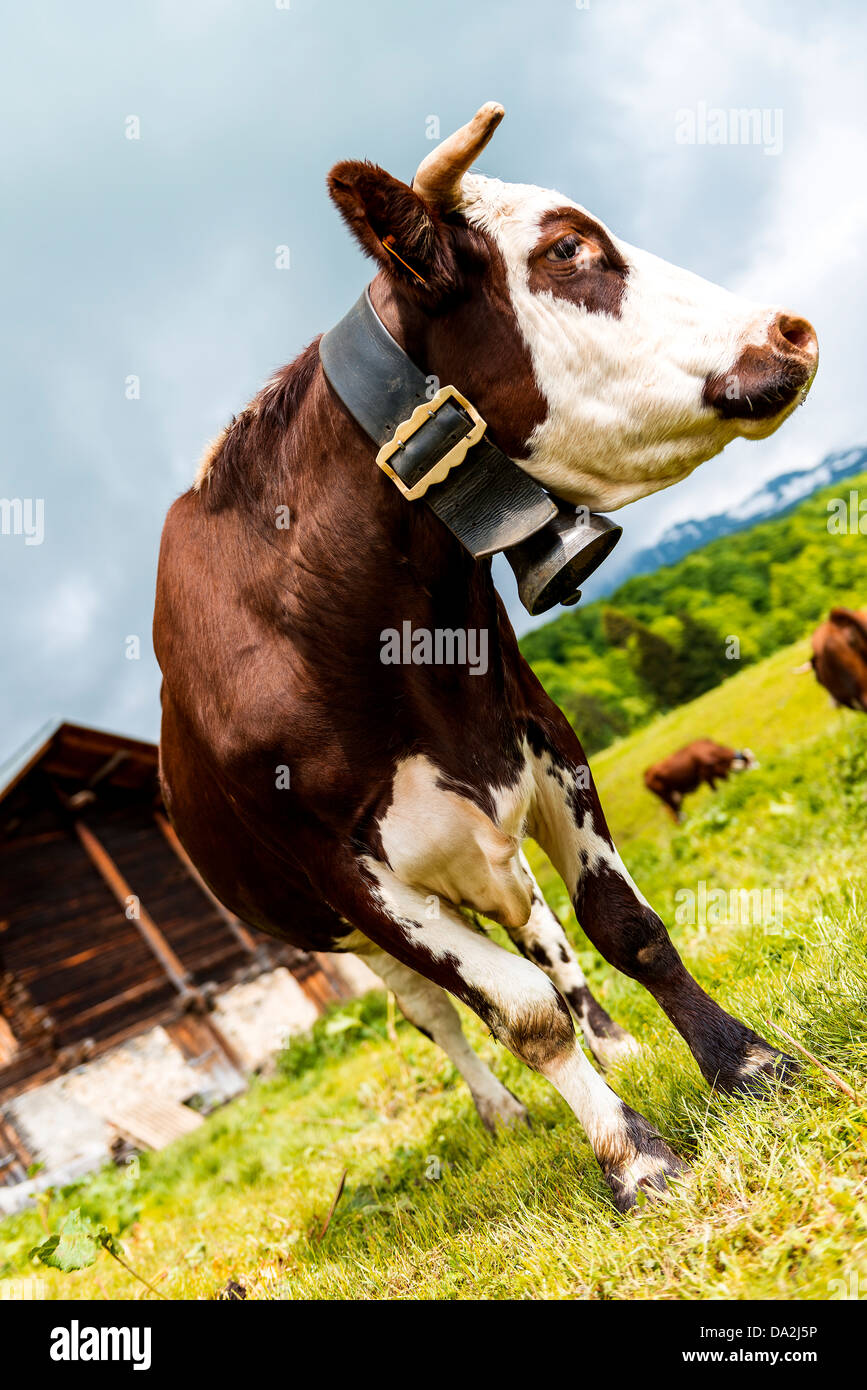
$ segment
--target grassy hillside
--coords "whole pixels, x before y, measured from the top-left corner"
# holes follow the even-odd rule
[[[441,1052],[401,1021],[391,1036],[381,995],[318,1022],[314,1038],[292,1044],[280,1073],[211,1117],[199,1131],[159,1153],[143,1155],[140,1174],[109,1170],[0,1225],[0,1278],[39,1277],[49,1297],[152,1297],[107,1255],[80,1272],[64,1274],[31,1264],[27,1255],[74,1207],[121,1236],[128,1261],[169,1298],[215,1298],[230,1278],[244,1285],[248,1298],[664,1298],[836,1298],[867,1278],[867,1111],[808,1065],[796,1088],[758,1102],[711,1097],[683,1044],[645,992],[598,961],[570,916],[568,928],[598,995],[645,1046],[613,1083],[692,1162],[693,1178],[670,1200],[618,1217],[577,1122],[552,1090],[495,1044],[464,1010],[473,1043],[532,1111],[532,1128],[491,1139],[481,1128],[464,1087]],[[776,1041],[779,1023],[864,1096],[867,1083],[867,718],[833,710],[811,678],[789,675],[803,648],[796,645],[603,753],[593,763],[612,820],[639,884],[672,924],[677,890],[698,885],[779,890],[781,909],[764,920],[673,926],[673,935],[694,974],[719,1000]],[[763,766],[691,801],[687,823],[676,828],[641,786],[640,768],[679,741],[704,731],[752,745]],[[320,1240],[344,1168],[347,1185]],[[563,889],[542,866],[555,902],[563,907]]]
[[[867,499],[867,474],[819,491],[789,514],[713,542],[671,566],[627,582],[607,598],[568,611],[522,638],[521,646],[543,683],[574,723],[588,753],[595,753],[654,717],[691,699],[796,639],[834,604],[862,606],[867,599],[867,543],[858,529],[840,535],[828,510],[832,499],[849,497],[850,489]]]
[[[848,711],[834,710],[827,694],[811,674],[793,675],[793,668],[802,665],[810,653],[809,642],[803,640],[786,647],[757,666],[747,668],[694,701],[659,718],[650,725],[590,759],[615,838],[622,844],[644,836],[667,842],[672,821],[664,805],[646,791],[642,779],[644,768],[695,738],[706,736],[735,747],[749,746],[763,764],[771,757],[785,756],[820,732],[844,731],[858,721]],[[711,790],[704,786],[686,801],[686,810],[693,814],[713,801]]]

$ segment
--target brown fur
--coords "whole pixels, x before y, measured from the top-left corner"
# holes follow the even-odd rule
[[[593,312],[619,317],[628,271],[627,265],[606,232],[593,218],[574,208],[567,207],[547,214],[542,220],[539,240],[531,258],[529,285],[534,293],[547,292],[580,305]],[[551,261],[547,255],[559,242],[572,235],[578,238],[582,252],[580,259]]]
[[[811,662],[817,678],[837,703],[851,709],[867,712],[867,609],[855,611],[844,608],[834,608],[827,619],[817,628],[812,637],[813,654]]]
[[[658,763],[646,769],[644,776],[645,785],[667,805],[677,820],[684,795],[694,791],[704,782],[714,790],[717,780],[727,779],[737,754],[736,750],[719,744],[709,739],[699,739],[692,742]]]
[[[153,640],[164,677],[161,764],[167,804],[184,845],[217,895],[244,919],[306,947],[328,948],[352,920],[352,891],[337,892],[336,864],[348,853],[379,852],[376,823],[388,805],[395,762],[409,750],[429,752],[450,782],[482,802],[481,787],[512,781],[519,764],[522,728],[532,707],[533,690],[506,615],[492,586],[489,562],[475,562],[425,506],[407,504],[374,464],[371,446],[325,380],[314,344],[270,382],[230,426],[213,452],[206,480],[175,503],[166,520],[159,569]],[[406,350],[444,381],[456,381],[474,399],[501,448],[518,455],[544,410],[505,287],[505,273],[494,246],[458,219],[440,223],[406,187],[387,177],[359,237],[384,267],[372,286],[373,304]],[[490,637],[489,671],[473,678],[466,667],[384,666],[379,633],[408,619],[414,628],[486,628]],[[416,210],[423,223],[415,235],[394,221],[399,245],[429,282],[424,290],[396,270],[372,233],[385,207]],[[331,180],[347,221],[359,217],[357,198],[378,175],[368,166],[340,165]],[[290,768],[291,790],[276,788],[276,769]],[[277,508],[289,508],[288,530],[276,526]],[[457,983],[446,963],[439,972],[452,989]]]

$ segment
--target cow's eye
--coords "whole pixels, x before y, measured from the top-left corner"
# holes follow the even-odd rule
[[[570,234],[559,241],[549,248],[546,254],[546,259],[550,261],[563,262],[575,259],[582,247],[581,239],[576,234]]]

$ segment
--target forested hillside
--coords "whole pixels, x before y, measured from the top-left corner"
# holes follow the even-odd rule
[[[571,720],[590,754],[642,725],[651,717],[692,699],[759,659],[802,636],[832,605],[867,605],[867,473],[821,490],[788,515],[713,542],[671,566],[627,581],[609,597],[575,608],[523,637],[520,646],[544,685]],[[845,525],[833,504],[838,498],[848,505],[852,491],[858,495]],[[865,504],[859,532],[857,503]]]

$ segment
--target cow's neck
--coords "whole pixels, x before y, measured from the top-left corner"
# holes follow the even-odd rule
[[[377,661],[381,631],[411,623],[414,628],[486,629],[492,658],[500,621],[489,561],[473,559],[423,501],[407,502],[375,463],[375,449],[327,383],[320,366],[299,413],[276,452],[274,472],[260,512],[269,517],[276,506],[288,501],[292,524],[275,545],[259,546],[273,603],[282,611],[297,610],[282,599],[289,585],[303,603],[304,625],[315,624],[317,608],[329,609],[321,631],[334,631],[335,616],[340,622],[342,650],[351,647],[361,662],[374,646]]]

